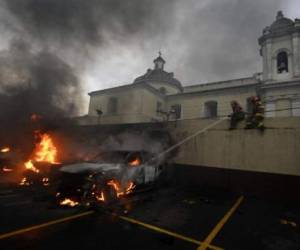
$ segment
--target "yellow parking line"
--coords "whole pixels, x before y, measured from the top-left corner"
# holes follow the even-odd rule
[[[184,236],[180,234],[169,231],[165,229],[160,228],[156,226],[145,223],[128,217],[123,216],[119,216],[119,218],[128,222],[153,230],[157,232],[171,236],[185,241],[193,243],[197,245],[201,245],[203,244],[202,242],[186,236]],[[222,248],[216,247],[218,246],[208,245],[209,248],[215,250],[222,250]]]
[[[0,235],[0,240],[3,239],[15,236],[21,234],[31,231],[36,230],[42,228],[60,223],[67,221],[73,220],[81,217],[89,215],[94,213],[94,211],[90,211],[86,212],[63,218],[52,221],[45,223],[22,229],[14,231]]]
[[[204,242],[199,241],[197,240],[171,231],[152,225],[127,217],[123,216],[118,217],[123,220],[134,224],[139,225],[157,232],[171,236],[200,246],[199,250],[209,248],[215,250],[224,250],[221,248],[210,244],[213,239],[228,219],[242,200],[243,198],[242,196],[235,205],[231,209],[218,224]],[[55,220],[37,225],[26,228],[21,229],[0,235],[0,240],[18,235],[35,230],[47,227],[53,225],[72,220],[89,215],[95,213],[95,211],[88,211],[82,213]],[[200,248],[204,246],[206,248]]]
[[[210,245],[210,244],[228,220],[239,206],[242,202],[244,198],[244,196],[241,196],[235,203],[231,208],[218,223],[213,229],[200,246],[197,250],[204,250],[208,247],[211,248]]]

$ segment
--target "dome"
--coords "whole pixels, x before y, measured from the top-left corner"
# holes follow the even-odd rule
[[[164,71],[163,67],[165,63],[165,60],[161,57],[161,53],[159,53],[159,57],[154,60],[155,65],[154,69],[148,69],[146,73],[143,75],[135,79],[133,83],[155,82],[161,82],[166,83],[172,85],[176,87],[181,91],[182,91],[182,86],[179,80],[176,79],[173,72],[168,72]]]
[[[291,19],[284,17],[282,11],[278,11],[276,19],[271,25],[270,27],[270,31],[276,31],[289,28],[289,27],[293,27],[294,23]]]

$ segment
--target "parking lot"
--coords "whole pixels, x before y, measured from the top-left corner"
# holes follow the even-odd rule
[[[0,232],[0,249],[140,249],[294,249],[300,249],[300,232],[299,228],[300,216],[300,204],[276,201],[227,193],[221,190],[184,189],[169,187],[152,192],[137,202],[130,202],[115,211],[91,210],[80,208],[65,209],[52,207],[42,194],[32,190],[2,188],[0,196],[0,219],[1,223]]]

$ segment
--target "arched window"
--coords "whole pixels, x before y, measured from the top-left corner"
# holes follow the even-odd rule
[[[117,113],[118,105],[118,99],[115,97],[110,97],[108,102],[107,113],[110,114],[115,114]]]
[[[204,116],[207,118],[212,118],[217,117],[217,115],[218,103],[215,101],[207,101],[206,103],[205,101],[204,108]]]
[[[288,56],[286,52],[284,51],[277,53],[277,73],[279,74],[288,72]]]

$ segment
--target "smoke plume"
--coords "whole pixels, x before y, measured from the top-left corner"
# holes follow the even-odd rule
[[[124,43],[133,37],[144,37],[164,29],[168,22],[161,21],[167,17],[167,12],[172,13],[172,0],[161,3],[157,0],[153,1],[147,0],[124,1],[120,0],[26,0],[22,1],[16,0],[0,0],[0,32],[7,35],[0,40],[0,44],[3,48],[0,52],[0,128],[1,144],[12,141],[17,145],[22,138],[28,138],[27,134],[32,134],[33,126],[30,121],[31,114],[36,114],[49,124],[56,126],[62,125],[62,118],[73,116],[83,111],[83,95],[86,95],[81,74],[91,61],[95,52],[104,50],[113,39]],[[162,26],[157,26],[159,21]],[[150,23],[149,20],[156,20]]]

